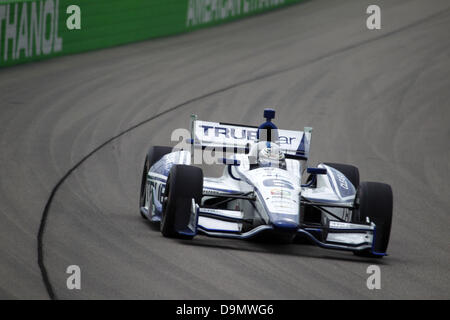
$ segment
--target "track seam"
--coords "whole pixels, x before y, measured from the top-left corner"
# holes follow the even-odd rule
[[[44,208],[40,221],[39,230],[37,236],[38,266],[41,272],[42,279],[50,299],[54,300],[58,299],[48,274],[44,260],[44,241],[45,229],[52,202],[58,190],[71,174],[75,171],[87,160],[93,155],[107,145],[131,131],[156,119],[171,112],[195,102],[226,91],[254,82],[284,73],[302,68],[306,66],[345,52],[350,50],[382,39],[396,34],[413,27],[417,26],[446,13],[449,9],[433,14],[425,18],[412,23],[400,28],[379,36],[362,41],[356,43],[320,56],[297,65],[286,68],[268,72],[259,76],[238,82],[214,91],[193,98],[157,114],[138,123],[121,132],[102,143],[82,158],[60,178],[52,190]]]

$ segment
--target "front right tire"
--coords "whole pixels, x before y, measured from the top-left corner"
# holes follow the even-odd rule
[[[174,165],[171,169],[166,183],[160,229],[163,236],[167,237],[188,239],[192,239],[194,236],[187,233],[196,233],[188,228],[190,221],[192,206],[192,199],[194,199],[195,203],[200,204],[203,193],[203,173],[200,168],[188,165]]]
[[[393,194],[390,185],[376,182],[362,182],[359,187],[355,199],[355,207],[357,208],[354,212],[352,218],[352,222],[360,224],[364,224],[367,223],[367,217],[370,221],[375,223],[376,227],[374,234],[373,245],[371,250],[359,251],[354,251],[355,255],[367,257],[373,257],[380,258],[386,253],[389,241],[390,235],[393,211]]]

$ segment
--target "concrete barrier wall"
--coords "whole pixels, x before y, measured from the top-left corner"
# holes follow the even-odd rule
[[[26,0],[0,1],[0,67],[9,66],[20,63],[113,46],[158,37],[166,36],[215,25],[298,2],[303,0]],[[76,12],[76,8],[80,8],[80,29],[76,29]]]

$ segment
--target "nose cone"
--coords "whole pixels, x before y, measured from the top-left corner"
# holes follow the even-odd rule
[[[285,219],[281,219],[283,220],[278,220],[273,222],[273,225],[275,229],[279,229],[289,231],[297,230],[298,228],[298,223],[294,222],[296,221]]]

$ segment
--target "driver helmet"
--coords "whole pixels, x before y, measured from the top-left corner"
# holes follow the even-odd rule
[[[277,144],[270,142],[263,142],[261,146],[257,159],[259,167],[275,167],[284,168],[286,167],[285,162],[285,158],[284,154],[281,150]]]

